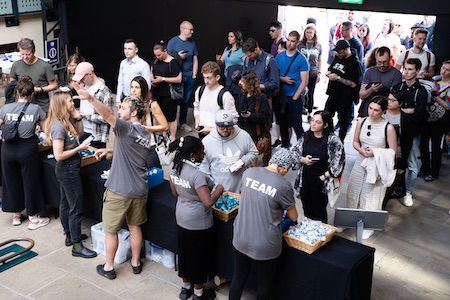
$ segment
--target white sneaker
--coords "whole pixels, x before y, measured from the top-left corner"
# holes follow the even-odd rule
[[[413,201],[412,194],[408,192],[407,192],[405,196],[404,196],[402,200],[402,204],[407,207],[409,207],[413,206]]]
[[[362,239],[364,239],[364,240],[369,238],[370,237],[374,234],[374,230],[367,230],[365,229],[363,230]]]
[[[181,125],[180,128],[181,129],[188,132],[192,132],[193,129],[187,124],[185,123]]]
[[[12,225],[15,226],[21,225],[21,215],[18,215],[14,214],[12,220]]]
[[[29,220],[28,229],[30,230],[34,230],[47,225],[49,224],[50,220],[48,217],[30,217]]]

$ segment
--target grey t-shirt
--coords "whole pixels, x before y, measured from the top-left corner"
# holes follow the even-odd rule
[[[277,173],[269,171],[261,167],[248,169],[244,172],[241,183],[241,193],[238,214],[234,223],[233,242],[233,246],[242,253],[256,260],[267,260],[276,258],[281,254],[282,246],[282,234],[281,230],[278,226],[282,219],[283,210],[290,208],[295,202],[293,190],[291,184],[284,177]]]
[[[207,185],[207,175],[201,171],[188,164],[184,163],[179,176],[175,175],[173,169],[170,174],[170,179],[176,189],[178,196],[175,215],[176,215],[177,224],[182,227],[189,230],[202,230],[207,229],[213,226],[213,216],[210,208],[208,208],[203,204],[196,191],[197,188]]]
[[[13,63],[10,73],[10,77],[18,80],[24,75],[29,75],[32,79],[33,83],[35,87],[43,87],[48,85],[50,81],[55,80],[55,76],[52,67],[46,62],[40,59],[38,59],[34,64],[30,65],[26,64],[22,59]],[[49,94],[46,92],[42,93],[36,93],[33,99],[33,103],[37,104],[42,108],[44,112],[48,113],[49,101]]]
[[[50,133],[52,140],[61,139],[65,140],[64,141],[64,151],[70,150],[76,148],[79,144],[78,138],[73,136],[64,126],[62,122],[58,120],[54,120],[51,126]],[[79,154],[74,154],[77,155]]]
[[[45,119],[46,115],[45,113],[38,105],[30,103],[27,108],[19,124],[18,129],[19,137],[24,139],[32,137],[35,133],[37,123],[40,121]],[[8,124],[16,122],[20,114],[26,103],[24,102],[15,102],[4,105],[0,110],[0,119],[4,121],[5,124]]]
[[[148,192],[147,179],[147,159],[149,155],[151,146],[151,134],[139,123],[117,119],[116,125],[114,129],[115,134],[114,155],[109,175],[105,185],[108,189],[115,193],[128,198],[142,198],[146,197]]]

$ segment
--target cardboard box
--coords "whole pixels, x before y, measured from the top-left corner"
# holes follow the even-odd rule
[[[118,232],[119,245],[115,256],[114,263],[124,263],[127,259],[131,257],[130,234],[128,230],[122,229]],[[98,223],[91,227],[91,234],[93,246],[93,250],[99,254],[105,256],[106,252],[105,237],[105,232],[102,227],[102,223]]]
[[[148,170],[147,174],[148,184],[148,188],[150,189],[164,182],[164,172],[162,169],[154,167],[153,167],[149,169]]]

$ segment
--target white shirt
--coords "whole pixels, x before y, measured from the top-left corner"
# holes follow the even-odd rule
[[[121,98],[122,94],[126,96],[130,96],[130,87],[132,79],[137,76],[141,76],[145,78],[150,89],[151,89],[150,72],[150,67],[148,63],[137,55],[133,59],[129,60],[126,58],[121,61],[119,68],[118,83],[117,87],[116,102],[121,102]]]

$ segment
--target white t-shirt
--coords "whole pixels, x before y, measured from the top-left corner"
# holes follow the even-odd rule
[[[408,51],[409,53],[407,57],[407,59],[413,58],[417,58],[421,60],[422,64],[421,71],[426,72],[428,71],[428,66],[434,66],[435,64],[435,56],[432,52],[428,52],[430,53],[430,61],[428,62],[427,51],[423,50],[421,53],[417,54],[412,51],[412,49],[403,52],[399,55],[397,59],[396,64],[403,65],[404,60],[406,52]]]

